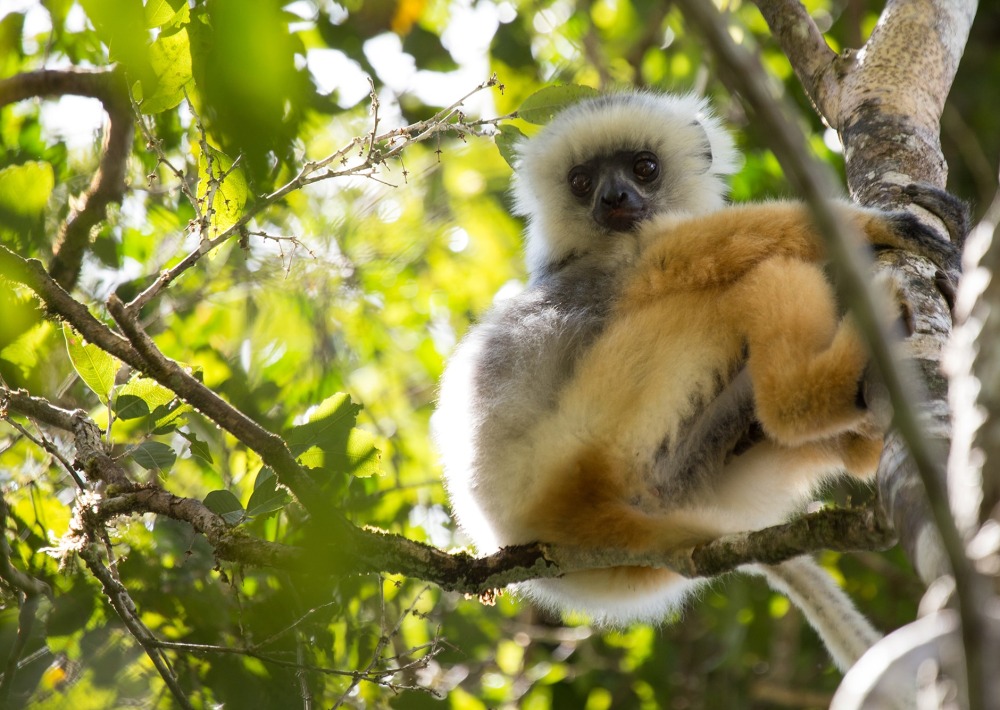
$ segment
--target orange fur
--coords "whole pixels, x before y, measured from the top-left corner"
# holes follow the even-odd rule
[[[522,514],[525,527],[531,529],[539,540],[593,548],[612,548],[638,552],[668,551],[708,540],[715,536],[672,518],[644,510],[634,502],[656,493],[634,489],[641,481],[631,485],[603,450],[596,447],[588,447],[570,460],[561,475],[552,477],[549,484],[525,508]]]
[[[856,403],[858,385],[868,361],[866,348],[850,317],[840,318],[834,294],[820,266],[825,254],[806,207],[802,204],[780,202],[732,207],[693,220],[654,220],[644,229],[652,238],[618,308],[624,313],[652,307],[665,311],[677,309],[681,292],[696,292],[699,298],[714,302],[722,320],[715,325],[739,334],[747,345],[758,416],[768,435],[788,447],[854,431],[842,448],[852,461],[848,470],[856,475],[870,476],[878,460],[871,452],[881,448],[879,435],[860,436],[869,419]],[[843,206],[846,216],[874,243],[896,243],[901,240],[876,213]]]
[[[653,222],[644,230],[650,242],[630,274],[609,326],[578,363],[575,377],[561,398],[566,412],[602,411],[609,427],[585,441],[582,449],[543,477],[545,483],[518,517],[524,538],[591,547],[670,552],[732,531],[722,522],[709,529],[691,522],[695,517],[661,499],[629,453],[649,446],[629,446],[640,419],[662,416],[665,424],[683,419],[685,405],[693,410],[692,393],[708,394],[713,383],[732,376],[747,348],[758,416],[769,438],[803,464],[815,458],[818,466],[803,465],[788,482],[790,501],[819,482],[815,470],[829,471],[832,461],[854,476],[867,477],[874,472],[882,446],[881,434],[873,431],[867,413],[856,405],[857,390],[869,357],[851,319],[839,317],[833,292],[819,264],[824,254],[803,205],[777,203],[729,208],[691,221]],[[663,369],[665,359],[691,369],[687,376]],[[788,502],[776,504],[785,516]],[[863,225],[879,224],[864,215]]]

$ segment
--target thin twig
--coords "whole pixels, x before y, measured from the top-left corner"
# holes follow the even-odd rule
[[[268,195],[259,197],[250,208],[246,210],[232,226],[212,238],[203,240],[196,248],[170,269],[164,270],[154,282],[125,306],[127,312],[134,315],[181,275],[196,264],[203,256],[241,231],[261,212],[293,192],[315,182],[346,176],[362,176],[372,178],[375,168],[411,145],[424,141],[441,133],[452,131],[461,134],[479,135],[481,126],[495,125],[507,116],[457,124],[452,121],[462,104],[473,95],[485,89],[500,85],[494,75],[448,107],[439,111],[429,119],[391,130],[380,135],[370,134],[352,139],[349,143],[323,159],[305,162],[295,177]],[[349,157],[359,146],[370,145],[368,153],[360,163],[349,165]],[[374,151],[374,145],[387,144],[387,150]],[[346,166],[339,170],[328,170],[334,163]]]
[[[171,667],[166,657],[161,652],[155,636],[142,622],[134,603],[125,587],[102,561],[94,543],[90,542],[84,544],[79,554],[93,574],[101,583],[106,596],[114,609],[131,634],[144,650],[179,706],[185,710],[194,710]]]
[[[24,427],[12,419],[6,414],[0,412],[0,419],[7,422],[11,427],[15,429],[25,438],[51,455],[67,472],[74,481],[79,489],[86,490],[86,485],[72,464],[66,460],[51,441],[46,437],[43,434],[36,438]]]

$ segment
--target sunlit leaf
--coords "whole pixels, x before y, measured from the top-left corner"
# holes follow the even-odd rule
[[[148,415],[157,408],[168,404],[176,398],[175,394],[152,379],[140,376],[134,376],[124,385],[118,389],[115,405],[116,416],[120,419],[132,419]]]
[[[381,451],[376,447],[377,439],[372,433],[354,427],[350,433],[343,457],[345,471],[349,471],[357,477],[366,477],[379,474],[381,470]]]
[[[46,321],[42,321],[19,336],[16,340],[0,350],[0,358],[20,368],[22,375],[26,375],[36,367],[48,351],[46,347],[46,342],[53,330],[52,324]],[[0,326],[1,332],[4,326]]]
[[[175,32],[162,34],[149,48],[150,65],[156,78],[155,88],[151,91],[146,91],[141,106],[142,113],[151,114],[175,107],[185,98],[184,89],[192,81],[192,66],[188,33],[184,28]]]
[[[52,166],[48,162],[32,161],[17,165],[13,165],[0,169],[0,215],[7,213],[23,216],[28,216],[40,213],[45,209],[54,185],[54,176]]]
[[[518,110],[518,116],[524,120],[539,125],[543,125],[549,122],[556,113],[581,100],[599,95],[598,91],[590,87],[578,85],[561,85],[545,87],[526,98]]]
[[[349,394],[339,393],[326,399],[311,412],[308,423],[297,426],[288,431],[286,439],[293,454],[298,455],[313,446],[323,447],[333,441],[346,441],[350,431],[354,426],[357,415],[362,409],[361,405],[352,402]]]
[[[68,353],[73,366],[83,382],[98,395],[102,403],[107,403],[118,371],[121,364],[119,360],[95,345],[87,343],[67,324],[63,324],[63,331]]]
[[[180,435],[189,441],[191,455],[195,458],[206,464],[213,464],[214,462],[211,452],[207,443],[198,438],[193,432],[181,431]]]
[[[334,473],[347,473],[363,478],[380,472],[381,452],[375,447],[376,437],[353,426],[361,406],[352,402],[347,394],[339,394],[327,399],[312,412],[309,423],[292,428],[287,435],[287,440],[292,451],[304,465]]]
[[[169,21],[174,16],[175,11],[167,0],[147,0],[144,10],[146,25],[149,28],[159,27]]]
[[[259,472],[254,485],[254,490],[248,502],[246,510],[248,517],[264,516],[282,509],[291,501],[291,496],[283,489],[277,487],[277,478],[272,470],[265,467]]]
[[[241,166],[234,167],[234,161],[222,152],[210,147],[207,155],[199,152],[199,173],[198,196],[204,202],[211,191],[212,195],[210,229],[209,237],[215,237],[235,224],[242,215],[249,193],[247,182]]]

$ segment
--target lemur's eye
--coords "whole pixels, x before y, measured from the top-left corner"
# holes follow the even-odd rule
[[[583,197],[589,194],[593,187],[593,182],[589,172],[584,166],[576,166],[570,170],[568,177],[568,183],[573,194],[579,197]]]
[[[633,166],[633,173],[640,181],[647,182],[654,180],[659,175],[659,164],[655,155],[649,152],[641,152],[635,155]]]

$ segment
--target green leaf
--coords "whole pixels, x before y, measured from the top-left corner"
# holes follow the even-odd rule
[[[176,395],[170,390],[150,378],[135,376],[118,390],[115,405],[116,416],[120,419],[126,420],[146,416],[159,407],[170,404],[176,399]]]
[[[120,420],[134,419],[146,416],[150,413],[149,405],[142,399],[134,395],[126,394],[120,394],[115,400],[114,408],[116,413],[116,417]]]
[[[310,413],[308,423],[294,427],[288,431],[286,440],[293,454],[297,456],[313,446],[322,447],[332,441],[342,441],[346,443],[348,436],[356,421],[357,414],[361,411],[362,406],[351,401],[350,396],[341,392],[326,399]]]
[[[69,356],[73,366],[83,382],[98,395],[102,403],[107,403],[114,384],[115,376],[119,369],[121,364],[115,357],[102,350],[95,345],[86,343],[68,324],[63,324],[63,331]]]
[[[199,439],[193,432],[181,431],[180,435],[186,439],[190,445],[190,451],[193,457],[201,461],[210,465],[215,463],[207,443]]]
[[[546,124],[560,111],[584,99],[595,97],[599,95],[598,91],[590,87],[578,85],[559,85],[546,87],[530,95],[522,104],[517,113],[519,117],[528,122],[538,125]]]
[[[509,124],[499,125],[499,131],[494,137],[498,150],[505,161],[513,168],[515,167],[516,155],[516,145],[522,140],[526,139],[524,133],[517,127]]]
[[[289,430],[286,439],[290,448],[303,465],[333,473],[346,474],[365,477],[380,473],[381,451],[375,446],[376,436],[354,427],[361,406],[352,402],[347,394],[338,394],[327,399],[312,412],[308,423]]]
[[[192,81],[192,64],[189,37],[186,28],[169,34],[164,33],[149,47],[149,60],[156,78],[155,87],[146,93],[141,105],[142,113],[152,114],[173,108],[180,104],[185,95],[184,89]]]
[[[253,491],[247,505],[247,517],[254,517],[267,515],[283,509],[291,501],[291,497],[285,490],[277,488],[277,477],[270,468],[263,468],[256,478]]]
[[[166,444],[156,441],[144,441],[130,453],[131,459],[147,470],[154,470],[158,472],[166,472],[172,467],[176,459],[176,455],[172,448]]]
[[[173,8],[167,0],[148,0],[144,8],[145,19],[147,28],[154,28],[166,24],[176,14]]]
[[[355,477],[368,477],[381,473],[381,452],[376,446],[377,438],[371,433],[361,429],[355,428],[350,433],[343,459],[345,470],[350,471]]]
[[[149,40],[145,10],[140,0],[80,0],[80,4],[91,21],[101,41],[108,47],[110,60],[122,62],[129,76],[141,80],[144,84],[152,78],[147,53],[147,44]]]
[[[219,515],[230,525],[237,525],[245,519],[245,514],[242,506],[236,496],[227,490],[216,490],[209,493],[205,498],[203,502],[208,509]]]
[[[13,165],[0,169],[0,214],[10,213],[22,217],[34,216],[44,211],[54,186],[54,173],[51,165],[47,162],[33,161],[17,165]]]
[[[198,196],[203,201],[214,187],[214,197],[212,201],[212,211],[209,238],[214,238],[235,224],[243,213],[249,194],[248,186],[245,175],[239,165],[233,170],[233,161],[224,153],[209,146],[208,157],[203,153],[199,153],[199,173]]]
[[[18,367],[24,375],[32,371],[40,362],[45,360],[49,352],[48,345],[53,329],[52,324],[47,321],[43,321],[29,329],[14,342],[0,350],[0,358]]]

